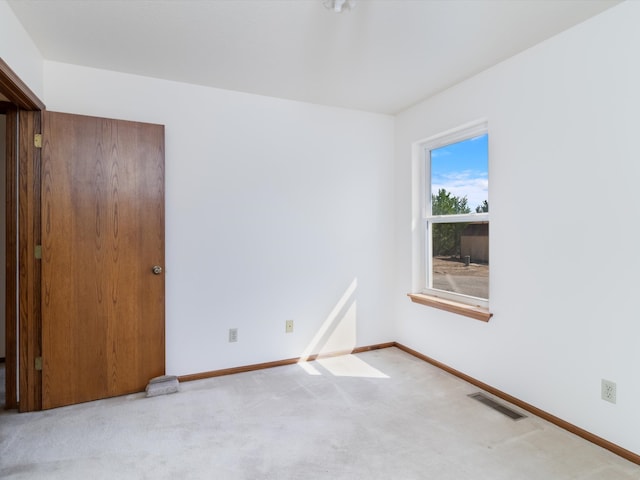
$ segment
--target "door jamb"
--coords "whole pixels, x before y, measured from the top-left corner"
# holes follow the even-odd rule
[[[0,102],[0,112],[6,116],[6,130],[0,133],[6,136],[5,167],[5,178],[6,190],[5,209],[6,238],[5,249],[5,275],[6,279],[5,300],[5,405],[5,409],[12,409],[17,408],[17,311],[17,284],[16,279],[17,269],[16,244],[17,216],[16,212],[17,204],[17,180],[17,158],[16,149],[18,108],[13,104],[8,102]]]
[[[7,331],[7,344],[13,344],[13,356],[7,355],[7,384],[10,380],[9,369],[13,370],[13,380],[11,388],[7,388],[7,406],[16,407],[16,401],[20,412],[40,410],[42,403],[42,375],[35,365],[36,357],[41,356],[41,284],[40,263],[35,257],[35,249],[40,241],[40,202],[41,180],[40,174],[41,150],[34,145],[34,135],[41,132],[41,111],[45,109],[45,105],[13,71],[0,57],[0,92],[18,109],[13,126],[17,140],[17,147],[7,148],[12,157],[7,159],[8,168],[12,169],[12,177],[8,178],[8,191],[17,192],[17,206],[15,196],[10,200],[13,216],[18,210],[17,223],[13,223],[13,229],[18,225],[18,260],[6,265],[13,270],[6,272],[13,278],[18,278],[18,299],[17,312],[7,309],[7,313],[18,316],[19,339],[16,338],[17,333],[14,322],[9,322],[7,316],[7,325],[14,324]],[[20,397],[19,403],[15,389],[15,376],[16,366],[19,372]],[[18,352],[15,352],[16,339],[18,342]],[[12,296],[6,298],[15,298],[15,289]],[[16,169],[18,179],[16,185]]]

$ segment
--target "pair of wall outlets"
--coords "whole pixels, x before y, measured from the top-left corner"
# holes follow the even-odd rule
[[[236,328],[230,328],[228,334],[228,341],[229,343],[233,343],[238,341],[238,329]],[[285,325],[285,333],[292,333],[294,329],[294,321],[292,320],[286,320]]]

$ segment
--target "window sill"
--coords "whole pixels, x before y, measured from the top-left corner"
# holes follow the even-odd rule
[[[462,303],[433,296],[424,294],[408,294],[411,300],[415,303],[432,307],[472,318],[481,321],[488,322],[492,315],[488,309],[476,306],[469,305]]]

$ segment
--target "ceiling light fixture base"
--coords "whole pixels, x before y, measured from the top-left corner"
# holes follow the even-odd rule
[[[323,0],[324,6],[335,13],[341,13],[346,10],[348,11],[354,9],[356,2],[355,0]]]

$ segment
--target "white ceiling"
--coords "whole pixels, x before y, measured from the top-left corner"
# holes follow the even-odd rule
[[[358,0],[354,10],[337,14],[326,9],[320,0],[9,0],[11,7],[42,53],[45,59],[314,103],[393,114],[560,32],[616,4],[617,0]]]

